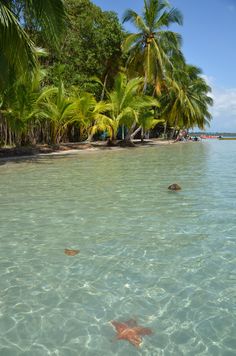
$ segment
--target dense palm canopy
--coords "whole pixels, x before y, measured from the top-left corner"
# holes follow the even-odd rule
[[[33,143],[56,143],[92,139],[95,134],[115,140],[122,131],[122,139],[129,143],[140,130],[142,139],[152,128],[155,135],[167,130],[169,137],[180,129],[189,129],[197,126],[201,129],[210,124],[211,116],[209,108],[212,104],[209,87],[201,74],[199,67],[186,65],[181,49],[181,38],[179,34],[168,29],[173,24],[182,24],[182,15],[177,9],[172,7],[167,0],[145,0],[142,16],[130,9],[125,12],[123,20],[132,22],[138,32],[129,34],[125,33],[115,14],[104,12],[88,0],[0,0],[0,144],[7,145]],[[54,51],[58,44],[63,26],[65,26],[64,36],[60,42],[61,52]],[[67,12],[67,22],[65,18],[64,1]],[[40,55],[47,53],[46,57],[38,59]],[[94,85],[93,77],[98,78]]]
[[[63,135],[68,124],[68,121],[71,120],[74,114],[74,103],[72,99],[68,96],[63,85],[62,81],[60,81],[58,87],[45,87],[37,100],[38,112],[38,116],[42,119],[47,119],[50,123],[50,139],[52,144],[59,143]]]
[[[41,93],[41,80],[43,79],[45,72],[39,69],[33,76],[28,76],[30,75],[23,76],[12,85],[8,87],[5,91],[3,98],[3,103],[2,110],[0,110],[0,114],[2,113],[7,121],[9,125],[9,129],[13,132],[12,138],[18,145],[23,143],[30,139],[34,142],[33,134],[33,130],[28,130],[28,126],[30,125],[34,126],[37,112],[38,112],[37,103],[38,98]],[[30,138],[26,136],[31,136]]]
[[[170,7],[169,3],[165,0],[144,0],[144,8],[142,16],[130,9],[126,11],[123,18],[123,22],[129,21],[137,28],[137,33],[128,34],[123,44],[124,51],[129,53],[129,64],[138,69],[141,68],[142,71],[145,78],[146,83],[150,83],[157,85],[158,81],[163,77],[167,67],[171,65],[170,58],[174,53],[179,53],[181,55],[180,49],[181,39],[180,35],[167,29],[173,23],[182,24],[182,15],[177,9]]]
[[[34,44],[29,35],[25,30],[25,29],[30,22],[31,27],[34,26],[35,30],[42,32],[46,39],[56,44],[62,29],[65,16],[63,0],[7,0],[0,0],[0,83],[3,87],[4,82],[9,79],[9,75],[13,73],[17,75],[21,74],[35,67],[37,62],[37,55]]]
[[[141,117],[144,109],[150,110],[151,108],[160,106],[157,100],[152,97],[142,94],[141,90],[140,90],[143,84],[143,78],[134,78],[129,81],[127,77],[124,73],[120,73],[115,79],[114,90],[109,94],[110,112],[111,117],[113,121],[113,134],[112,138],[116,138],[117,131],[119,126],[124,125],[128,128],[128,131],[126,139],[130,139],[130,135],[131,136],[136,125],[140,125]]]
[[[108,105],[103,101],[97,102],[96,98],[90,93],[82,92],[74,96],[74,114],[69,123],[70,124],[78,123],[80,130],[80,135],[85,138],[89,141],[92,140],[94,134],[100,131],[108,131],[111,135],[111,130],[112,124],[111,119],[105,114],[108,110]]]
[[[201,129],[205,129],[206,126],[208,126],[211,119],[211,115],[208,108],[213,102],[212,98],[209,95],[211,89],[207,84],[201,75],[201,71],[197,66],[187,65],[183,62],[181,67],[176,68],[173,70],[172,77],[167,80],[166,84],[166,89],[162,96],[162,101],[164,110],[162,117],[168,121],[169,125],[174,127],[175,130],[177,127],[189,129],[197,126]]]

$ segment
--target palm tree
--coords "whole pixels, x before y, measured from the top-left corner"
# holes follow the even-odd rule
[[[41,92],[41,81],[45,74],[43,70],[38,70],[31,77],[28,73],[17,80],[11,87],[9,84],[2,97],[2,106],[0,109],[0,114],[4,117],[5,135],[5,144],[7,144],[7,136],[11,137],[10,144],[16,143],[18,146],[23,142],[21,141],[34,143],[35,138],[34,133],[35,120],[38,112],[36,102]]]
[[[81,93],[77,93],[73,96],[74,100],[74,114],[68,122],[68,125],[79,124],[80,128],[80,137],[86,137],[87,141],[91,141],[95,133],[102,131],[108,131],[111,136],[112,129],[112,120],[106,114],[109,108],[109,106],[106,102],[102,101],[97,102],[94,96],[90,93],[83,92]]]
[[[54,144],[58,144],[63,136],[70,121],[74,117],[75,105],[73,98],[69,97],[66,92],[63,83],[60,78],[59,82],[58,87],[51,86],[49,87],[45,87],[42,92],[37,101],[37,108],[38,106],[37,116],[42,120],[47,120],[50,124],[50,141]]]
[[[160,81],[165,75],[166,66],[171,64],[170,61],[170,57],[173,53],[177,53],[181,54],[180,49],[181,38],[179,34],[166,29],[173,23],[182,24],[182,15],[177,9],[170,7],[168,1],[164,0],[144,0],[144,8],[142,16],[130,9],[126,11],[123,17],[123,22],[129,21],[137,28],[138,32],[127,35],[127,36],[123,44],[123,50],[129,53],[129,58],[128,65],[132,65],[136,68],[142,68],[142,71],[145,78],[144,85],[144,91],[145,91],[148,83],[153,84],[158,91],[160,83]]]
[[[137,131],[135,129],[137,125],[140,125],[140,118],[143,113],[145,109],[149,110],[153,107],[158,107],[159,105],[158,101],[152,97],[140,93],[140,89],[143,85],[143,78],[135,78],[128,80],[127,76],[123,73],[119,73],[115,79],[114,90],[110,93],[108,93],[108,99],[110,110],[110,117],[112,118],[113,126],[113,130],[111,140],[116,139],[118,128],[124,125],[128,130],[125,137],[125,141],[129,142]],[[142,126],[138,129],[140,130]]]
[[[38,110],[37,115],[42,120],[47,120],[50,124],[51,139],[50,140],[52,144],[59,143],[66,132],[68,127],[79,126],[80,132],[80,137],[83,137],[90,141],[95,133],[99,131],[107,131],[111,134],[112,120],[104,114],[109,110],[109,105],[103,101],[97,102],[93,95],[85,92],[79,93],[74,89],[69,97],[66,92],[62,81],[60,79],[58,87],[47,87],[42,90],[42,92],[37,101]]]
[[[145,111],[141,113],[138,120],[139,128],[141,127],[141,141],[143,141],[145,133],[147,136],[147,138],[149,138],[149,134],[151,129],[155,128],[155,127],[157,124],[165,122],[163,119],[161,119],[155,118],[155,115],[154,110],[145,110]]]
[[[62,29],[65,16],[63,0],[22,0],[18,2],[10,0],[0,0],[0,72],[5,74],[0,76],[0,86],[7,78],[6,73],[10,73],[12,71],[17,75],[18,75],[35,68],[37,63],[37,57],[34,44],[24,29],[24,25],[26,20],[25,14],[30,14],[31,21],[34,23],[38,30],[42,31],[47,39],[56,44],[58,43],[58,37]]]
[[[178,69],[174,69],[172,73],[172,77],[167,78],[165,91],[163,93],[161,99],[162,107],[164,108],[161,116],[169,125],[173,127],[172,136],[173,137],[177,127],[187,129],[196,127],[203,129],[208,126],[211,119],[211,115],[208,108],[213,104],[213,100],[209,95],[211,89],[207,84],[201,75],[201,70],[197,67],[190,65],[188,65],[183,62],[181,67],[180,65]]]

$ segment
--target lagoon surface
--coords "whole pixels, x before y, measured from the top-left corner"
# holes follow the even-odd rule
[[[84,152],[63,156],[49,156],[0,164],[0,356],[73,356],[146,355],[150,356],[195,355],[236,355],[236,141],[215,141],[191,143],[132,149]],[[141,325],[152,329],[153,335],[144,336],[141,348],[136,348],[128,342],[115,340],[116,332],[109,321],[114,320],[123,321],[134,319]],[[172,182],[182,185],[182,192],[171,192],[166,189]],[[65,248],[79,249],[80,253],[74,257],[63,254]]]

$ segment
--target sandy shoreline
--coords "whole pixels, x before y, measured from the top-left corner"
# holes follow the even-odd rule
[[[3,162],[10,161],[34,158],[40,157],[51,156],[75,154],[82,152],[90,152],[102,150],[106,151],[115,150],[133,149],[142,147],[161,146],[169,145],[175,143],[173,140],[152,139],[148,140],[145,140],[142,144],[140,140],[134,140],[135,147],[122,147],[118,145],[116,146],[107,146],[106,142],[102,141],[95,141],[90,143],[86,142],[74,143],[66,143],[54,146],[44,145],[38,145],[31,147],[9,148],[0,148],[0,162],[3,161]]]

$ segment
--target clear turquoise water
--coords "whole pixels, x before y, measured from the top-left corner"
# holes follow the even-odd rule
[[[0,170],[0,356],[89,355],[101,356],[112,355],[236,355],[236,194],[235,189],[236,167],[236,141],[200,142],[132,150],[88,152],[61,157],[51,157],[7,163],[1,162]],[[138,323],[153,330],[153,335],[143,337],[143,344],[139,350],[126,341],[114,341],[115,332],[110,323],[111,319],[125,321],[134,318]],[[167,191],[168,184],[178,182],[184,188],[178,193]],[[72,257],[64,255],[64,248],[80,249],[80,254]]]

